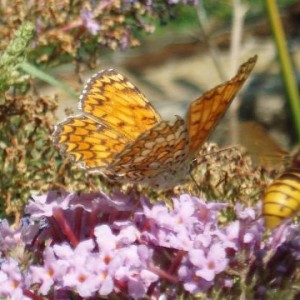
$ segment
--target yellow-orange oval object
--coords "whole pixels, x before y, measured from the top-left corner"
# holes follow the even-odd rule
[[[300,168],[296,167],[295,160],[291,168],[288,169],[276,179],[272,182],[270,186],[266,189],[263,200],[263,214],[265,221],[266,226],[271,229],[276,227],[286,220],[296,215],[300,210]]]

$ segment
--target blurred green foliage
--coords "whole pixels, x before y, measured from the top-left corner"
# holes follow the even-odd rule
[[[220,25],[220,27],[224,28],[224,24],[230,27],[233,11],[232,6],[233,4],[231,0],[219,1],[221,0],[202,0],[200,6],[196,7],[191,6],[179,5],[173,8],[171,13],[162,20],[156,20],[156,31],[154,37],[158,36],[162,36],[173,30],[177,33],[184,32],[188,32],[191,34],[195,33],[192,31],[199,28],[199,19],[197,9],[205,13],[207,19],[215,23]],[[265,1],[255,0],[249,1],[241,1],[248,7],[247,16],[247,21],[251,22],[266,15]],[[278,0],[277,2],[279,7],[283,9],[296,2],[296,0]],[[161,26],[166,25],[168,26]]]
[[[28,52],[28,47],[33,38],[34,26],[30,23],[24,23],[15,33],[15,38],[10,42],[5,50],[0,57],[0,67],[1,71],[0,78],[0,93],[6,91],[11,85],[19,84],[26,79],[19,73],[18,68],[21,63],[25,60]]]
[[[233,5],[231,0],[227,0],[223,1],[217,0],[212,1],[208,0],[202,0],[203,6],[205,10],[207,13],[208,17],[214,17],[221,20],[228,19],[226,20],[231,19],[232,13],[233,15],[232,5]],[[252,16],[265,15],[265,2],[260,0],[251,0],[249,1],[240,1],[243,3],[248,7],[249,7],[249,13],[250,17]],[[282,7],[282,8],[290,5],[296,1],[294,0],[276,0],[277,4]]]

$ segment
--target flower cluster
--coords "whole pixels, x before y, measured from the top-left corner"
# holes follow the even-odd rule
[[[163,24],[174,15],[173,7],[179,4],[188,5],[196,5],[199,0],[185,0],[179,1],[170,0],[166,1],[122,0],[80,1],[71,4],[69,1],[62,1],[56,2],[56,5],[41,5],[41,1],[35,0],[25,3],[15,0],[10,0],[0,14],[1,20],[0,29],[3,37],[0,42],[1,50],[6,47],[11,37],[11,32],[23,22],[25,15],[27,21],[35,25],[36,33],[35,43],[32,45],[35,49],[34,56],[40,55],[34,59],[41,62],[54,60],[66,53],[74,57],[83,51],[85,55],[100,51],[103,46],[113,49],[125,49],[139,45],[139,32],[152,33],[155,28],[155,21],[159,18]]]
[[[119,193],[109,196],[103,193],[87,194],[71,194],[64,192],[52,192],[46,195],[33,197],[26,208],[30,220],[19,229],[13,231],[4,220],[1,225],[0,232],[2,261],[0,271],[0,297],[15,299],[39,299],[43,297],[50,299],[68,299],[76,295],[85,298],[109,297],[141,299],[146,296],[156,299],[163,295],[173,297],[185,294],[195,295],[199,293],[208,293],[217,288],[224,290],[237,290],[235,276],[229,276],[229,269],[233,275],[244,269],[242,273],[251,278],[260,271],[258,265],[266,255],[268,248],[273,247],[274,254],[268,262],[269,280],[273,283],[278,274],[276,267],[280,253],[289,253],[291,258],[285,261],[294,261],[294,269],[288,268],[289,275],[294,272],[300,249],[297,234],[282,234],[264,244],[262,233],[264,229],[261,221],[256,218],[255,210],[248,208],[236,207],[237,220],[225,226],[218,225],[218,213],[227,205],[220,203],[206,203],[196,197],[185,194],[173,199],[172,209],[161,203],[152,205],[145,199],[133,193],[126,195]],[[28,260],[12,251],[21,247],[27,254]],[[253,290],[261,290],[262,282],[258,280]]]

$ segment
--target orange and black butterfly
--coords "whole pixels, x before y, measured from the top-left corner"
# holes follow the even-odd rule
[[[185,181],[192,167],[193,162],[205,140],[222,117],[237,93],[250,74],[257,60],[257,55],[241,65],[237,73],[232,79],[209,90],[190,104],[185,119],[177,116],[173,121],[161,120],[160,116],[137,87],[132,84],[126,77],[113,70],[104,70],[92,76],[85,86],[80,97],[80,106],[81,114],[68,118],[57,126],[54,133],[55,142],[59,145],[61,151],[82,164],[86,169],[98,171],[110,178],[118,181],[142,184],[167,189]]]

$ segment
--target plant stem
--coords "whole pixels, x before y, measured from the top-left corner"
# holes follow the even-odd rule
[[[287,46],[285,34],[283,28],[279,14],[278,7],[275,0],[265,0],[267,10],[275,41],[279,56],[280,63],[287,92],[294,123],[294,126],[298,143],[300,140],[300,100],[296,81],[290,57]]]

